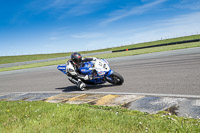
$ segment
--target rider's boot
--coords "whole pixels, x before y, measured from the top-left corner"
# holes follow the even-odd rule
[[[78,80],[77,87],[81,89],[82,91],[87,90],[85,89],[86,85],[86,84],[79,79]]]

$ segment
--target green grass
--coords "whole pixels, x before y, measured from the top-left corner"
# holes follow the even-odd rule
[[[198,133],[200,130],[200,120],[196,119],[178,117],[164,112],[155,115],[151,114],[144,113],[137,111],[133,111],[121,108],[122,107],[108,107],[88,105],[86,104],[80,105],[60,104],[41,102],[43,101],[32,102],[18,101],[12,102],[0,101],[0,133],[25,133],[29,132],[60,133],[75,133],[73,132],[88,133],[139,133],[147,132],[152,133],[175,132],[180,133]]]
[[[71,54],[69,53],[57,53],[55,54],[43,54],[33,55],[29,55],[13,56],[0,56],[0,64],[5,64],[9,63],[22,62],[27,61],[38,60],[51,58],[62,57],[68,56]]]
[[[119,52],[106,54],[98,55],[96,55],[96,57],[101,58],[112,58],[116,57],[127,56],[143,54],[157,52],[173,50],[180,49],[196,47],[200,47],[200,42],[196,42],[194,43],[189,43],[174,45],[166,46],[151,48],[142,49],[130,51]],[[46,66],[62,64],[65,64],[67,60],[59,60],[57,61],[45,62],[41,63],[37,63],[25,65],[18,66],[5,68],[0,68],[0,72],[5,71],[15,70],[29,68],[39,67]]]
[[[124,49],[131,48],[136,48],[138,47],[149,46],[164,43],[168,43],[178,41],[188,40],[195,39],[200,39],[200,35],[191,35],[193,36],[188,36],[176,38],[161,40],[149,42],[142,43],[129,45],[124,46],[120,47],[116,47],[103,49],[88,51],[82,51],[80,52],[81,54],[90,53],[100,52],[114,50]],[[17,62],[21,62],[35,60],[46,59],[50,58],[63,57],[68,56],[72,53],[56,53],[54,54],[44,54],[30,55],[14,56],[0,56],[0,64],[4,64]]]
[[[130,51],[118,52],[105,54],[101,55],[97,55],[96,57],[103,58],[111,58],[125,56],[129,56],[143,54],[158,52],[167,51],[181,49],[196,47],[200,47],[200,42],[196,42],[192,43],[189,43],[181,44],[166,46],[158,47],[150,48],[135,50]]]
[[[67,60],[59,60],[55,61],[45,62],[40,63],[36,63],[24,65],[17,66],[5,68],[0,68],[0,72],[7,71],[16,70],[23,69],[32,68],[39,67],[48,66],[61,64],[65,64]]]
[[[160,40],[156,41],[148,42],[136,44],[127,45],[122,47],[117,47],[112,50],[128,49],[131,48],[135,48],[147,46],[150,46],[158,44],[162,44],[174,42],[187,40],[200,39],[200,35],[194,35],[190,36],[187,36],[175,38],[169,39]]]

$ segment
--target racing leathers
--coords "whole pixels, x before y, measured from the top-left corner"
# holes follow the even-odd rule
[[[77,87],[81,89],[81,90],[85,90],[86,84],[83,82],[91,79],[92,79],[92,76],[89,77],[89,75],[85,75],[81,74],[80,69],[79,71],[80,66],[84,65],[84,61],[85,62],[95,61],[97,59],[94,57],[92,58],[83,58],[81,63],[79,64],[74,63],[71,59],[67,61],[66,66],[68,78],[71,82],[77,85]]]

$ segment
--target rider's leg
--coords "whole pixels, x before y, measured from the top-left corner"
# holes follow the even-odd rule
[[[86,84],[79,79],[78,78],[78,82],[77,87],[81,89],[83,92],[85,90]]]
[[[77,85],[77,87],[81,89],[81,90],[85,90],[86,84],[79,79],[78,80],[74,78],[70,77],[67,78],[73,83]]]

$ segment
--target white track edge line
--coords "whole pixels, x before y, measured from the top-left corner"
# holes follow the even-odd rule
[[[68,94],[72,93],[89,94],[109,94],[124,95],[138,95],[149,96],[164,97],[169,97],[184,98],[200,98],[200,95],[190,95],[174,94],[164,94],[148,93],[138,93],[122,92],[100,92],[84,91],[77,91],[69,92],[53,91],[33,91],[31,92],[12,92],[0,93],[1,94],[5,95],[6,94],[21,93],[19,94],[35,93],[70,93]]]

